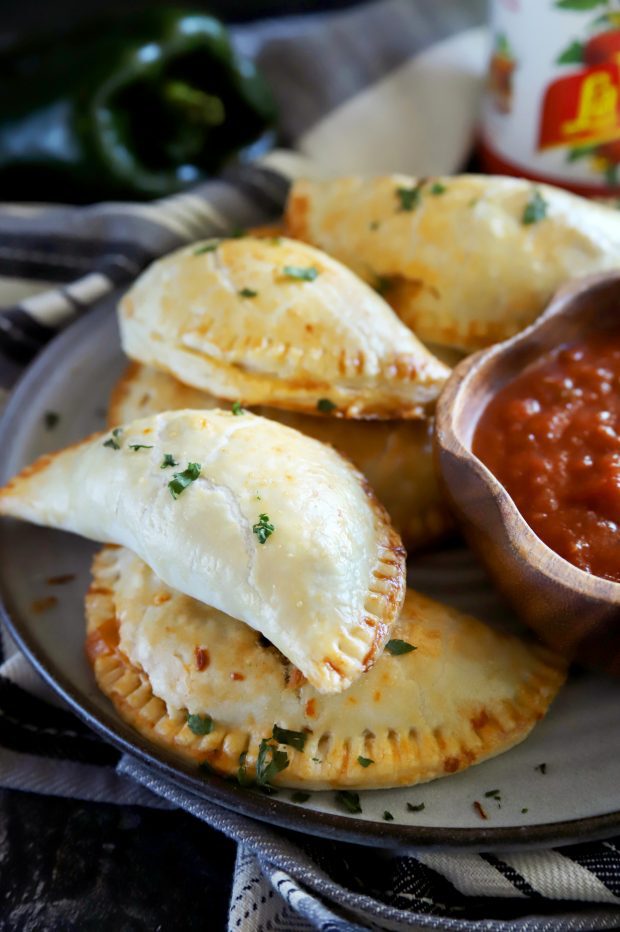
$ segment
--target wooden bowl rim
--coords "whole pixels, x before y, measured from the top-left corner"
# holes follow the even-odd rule
[[[490,496],[497,503],[509,543],[521,559],[559,586],[589,597],[615,605],[620,605],[620,583],[593,575],[573,565],[542,541],[527,523],[505,488],[491,471],[474,453],[461,437],[455,412],[465,403],[475,374],[485,380],[503,356],[509,357],[517,348],[527,345],[540,330],[548,329],[551,323],[559,327],[558,320],[574,309],[574,305],[589,291],[616,285],[620,300],[620,269],[573,280],[562,287],[554,294],[547,307],[534,323],[511,338],[469,356],[458,363],[443,389],[437,404],[435,437],[439,450],[450,454],[460,461],[464,461],[477,475]],[[458,502],[459,491],[451,488],[448,493]]]

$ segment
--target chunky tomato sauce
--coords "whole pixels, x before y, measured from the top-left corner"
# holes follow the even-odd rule
[[[581,569],[603,578],[620,581],[620,335],[619,331],[592,333],[577,342],[565,345],[545,355],[497,393],[483,412],[475,432],[473,450],[501,482],[532,529],[553,550]]]

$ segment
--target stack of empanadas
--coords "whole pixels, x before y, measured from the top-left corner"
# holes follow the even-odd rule
[[[111,426],[157,411],[189,407],[209,408],[237,402],[339,449],[366,476],[410,551],[434,542],[451,530],[451,520],[438,486],[432,464],[432,407],[450,370],[432,355],[400,321],[382,297],[342,265],[310,246],[279,237],[265,236],[215,240],[185,248],[152,265],[120,304],[119,317],[123,349],[134,361],[112,395],[109,416]]]
[[[244,783],[279,784],[305,788],[399,786],[455,772],[520,742],[546,710],[564,679],[564,663],[541,646],[504,634],[406,589],[402,538],[414,548],[438,538],[450,524],[431,466],[432,407],[450,370],[423,345],[376,291],[336,260],[306,243],[271,235],[205,241],[180,250],[148,268],[121,302],[119,317],[123,347],[133,363],[111,397],[109,432],[35,462],[0,491],[0,513],[71,531],[108,544],[94,560],[92,586],[86,600],[87,652],[98,682],[124,718],[154,741]]]
[[[96,436],[29,466],[0,492],[0,512],[118,545],[105,548],[94,561],[93,584],[87,597],[87,652],[99,684],[123,716],[148,737],[222,773],[253,781],[312,788],[398,786],[451,773],[505,750],[523,738],[544,713],[564,678],[563,664],[547,650],[500,633],[405,589],[405,555],[399,538],[362,475],[328,446],[268,419],[214,409],[160,413]]]

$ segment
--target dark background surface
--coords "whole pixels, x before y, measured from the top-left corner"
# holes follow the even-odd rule
[[[0,791],[0,929],[4,932],[43,932],[50,929],[65,932],[166,932],[225,929],[235,856],[235,843],[182,811],[170,811],[78,801],[7,790]]]
[[[113,16],[115,12],[125,12],[162,6],[193,10],[207,10],[227,22],[234,23],[249,21],[266,17],[328,11],[363,5],[357,0],[208,0],[188,0],[182,3],[171,0],[18,0],[0,0],[0,42],[8,45],[18,36],[28,36],[68,28],[86,18],[103,14]]]

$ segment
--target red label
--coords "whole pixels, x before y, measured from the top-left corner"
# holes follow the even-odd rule
[[[581,70],[568,76],[559,78],[549,85],[544,95],[539,134],[538,149],[545,149],[558,146],[579,146],[603,143],[620,137],[620,56],[616,61]]]

